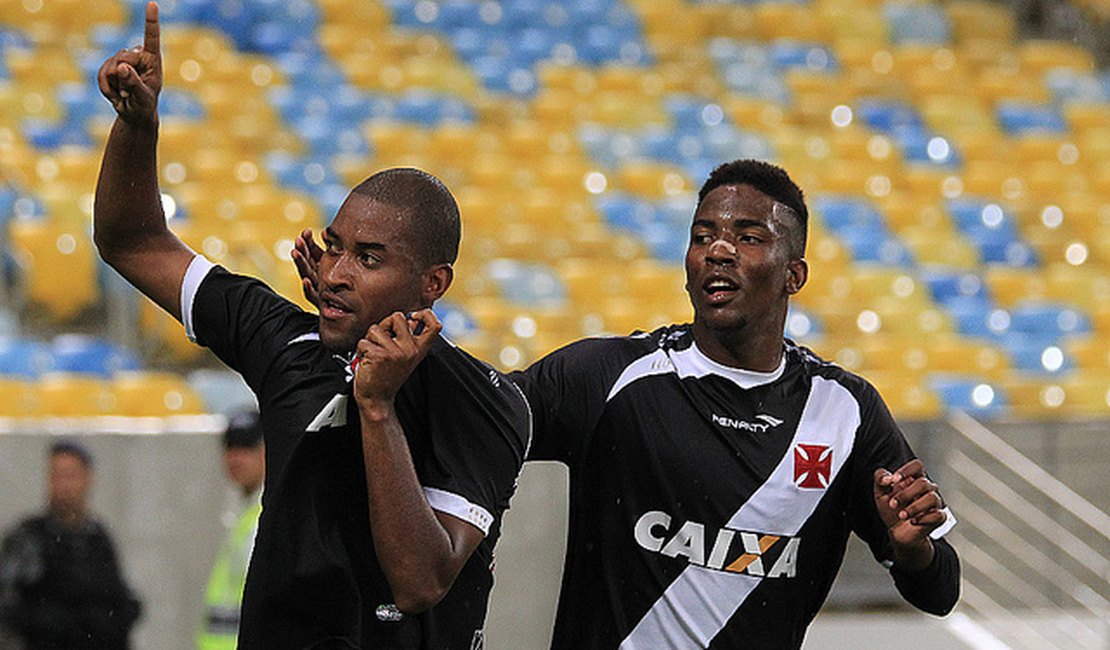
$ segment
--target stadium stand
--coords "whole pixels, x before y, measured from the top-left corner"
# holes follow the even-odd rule
[[[1110,333],[1110,80],[1096,64],[1097,52],[1071,42],[1025,37],[1015,8],[986,1],[716,2],[638,0],[374,2],[248,0],[216,6],[202,0],[163,2],[166,72],[160,169],[170,223],[190,245],[223,264],[257,275],[304,304],[287,254],[299,229],[324,225],[350,186],[383,165],[418,165],[440,176],[457,192],[466,228],[458,283],[441,309],[450,335],[504,367],[524,365],[562,343],[587,335],[624,332],[689,318],[680,270],[694,191],[716,163],[738,157],[766,158],[785,165],[807,190],[812,208],[810,286],[799,296],[789,335],[873,379],[899,412],[924,419],[954,407],[996,418],[1043,412],[1105,416]],[[22,2],[0,1],[0,204],[6,296],[19,310],[19,343],[47,348],[54,373],[86,372],[96,364],[34,337],[82,330],[118,342],[106,316],[111,272],[97,263],[88,234],[91,195],[110,112],[94,86],[95,68],[107,53],[137,40],[140,0]],[[145,300],[124,303],[128,369],[209,368],[213,360],[186,341],[179,327]],[[7,351],[0,358],[8,392],[46,379]],[[1106,18],[1104,2],[1075,2],[1095,23]],[[100,365],[96,371],[111,384],[121,369]],[[1049,383],[1069,398],[1044,397]]]

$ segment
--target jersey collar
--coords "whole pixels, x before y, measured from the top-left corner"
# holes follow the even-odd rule
[[[769,372],[760,372],[731,367],[717,362],[705,355],[698,347],[696,342],[692,342],[691,346],[684,350],[672,353],[672,358],[679,375],[700,377],[708,375],[716,375],[724,378],[732,382],[742,389],[748,389],[758,386],[769,384],[779,379],[784,372],[786,364],[786,357],[784,353],[777,369]]]

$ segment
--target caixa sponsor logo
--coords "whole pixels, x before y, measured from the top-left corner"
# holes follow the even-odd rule
[[[791,578],[796,576],[797,557],[800,538],[774,535],[723,528],[713,529],[695,521],[675,522],[669,514],[661,511],[650,511],[643,514],[636,523],[634,530],[635,541],[644,549],[674,558],[683,557],[690,564],[716,570],[769,578]]]

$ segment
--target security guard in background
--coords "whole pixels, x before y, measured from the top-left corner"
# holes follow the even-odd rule
[[[224,435],[224,466],[228,476],[241,492],[242,500],[239,514],[230,524],[227,534],[209,578],[205,600],[205,615],[197,640],[198,650],[236,650],[242,594],[261,509],[261,496],[265,467],[265,458],[262,432],[257,413],[247,410],[231,417]]]

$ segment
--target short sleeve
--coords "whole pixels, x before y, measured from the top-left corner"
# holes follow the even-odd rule
[[[420,482],[431,507],[464,520],[488,534],[508,506],[519,476],[531,434],[531,416],[525,399],[519,389],[503,375],[475,360],[459,358],[444,360],[450,351],[425,360],[413,382],[411,377],[400,397],[407,415],[401,424],[418,428],[412,432],[406,431]]]
[[[620,349],[623,339],[599,339],[579,341],[560,349],[541,359],[525,370],[512,373],[509,377],[521,387],[531,405],[534,416],[534,436],[528,460],[556,460],[572,465],[582,458],[592,432],[601,416],[610,390],[626,363]]]
[[[210,266],[201,279],[192,278],[196,288],[189,287],[191,275],[187,272],[183,292],[183,321],[197,343],[209,348],[227,365],[241,374],[252,389],[258,393],[269,368],[285,344],[311,329],[315,319],[291,302],[280,296],[259,280],[231,273],[218,266]],[[191,305],[186,304],[186,291],[192,296]]]

